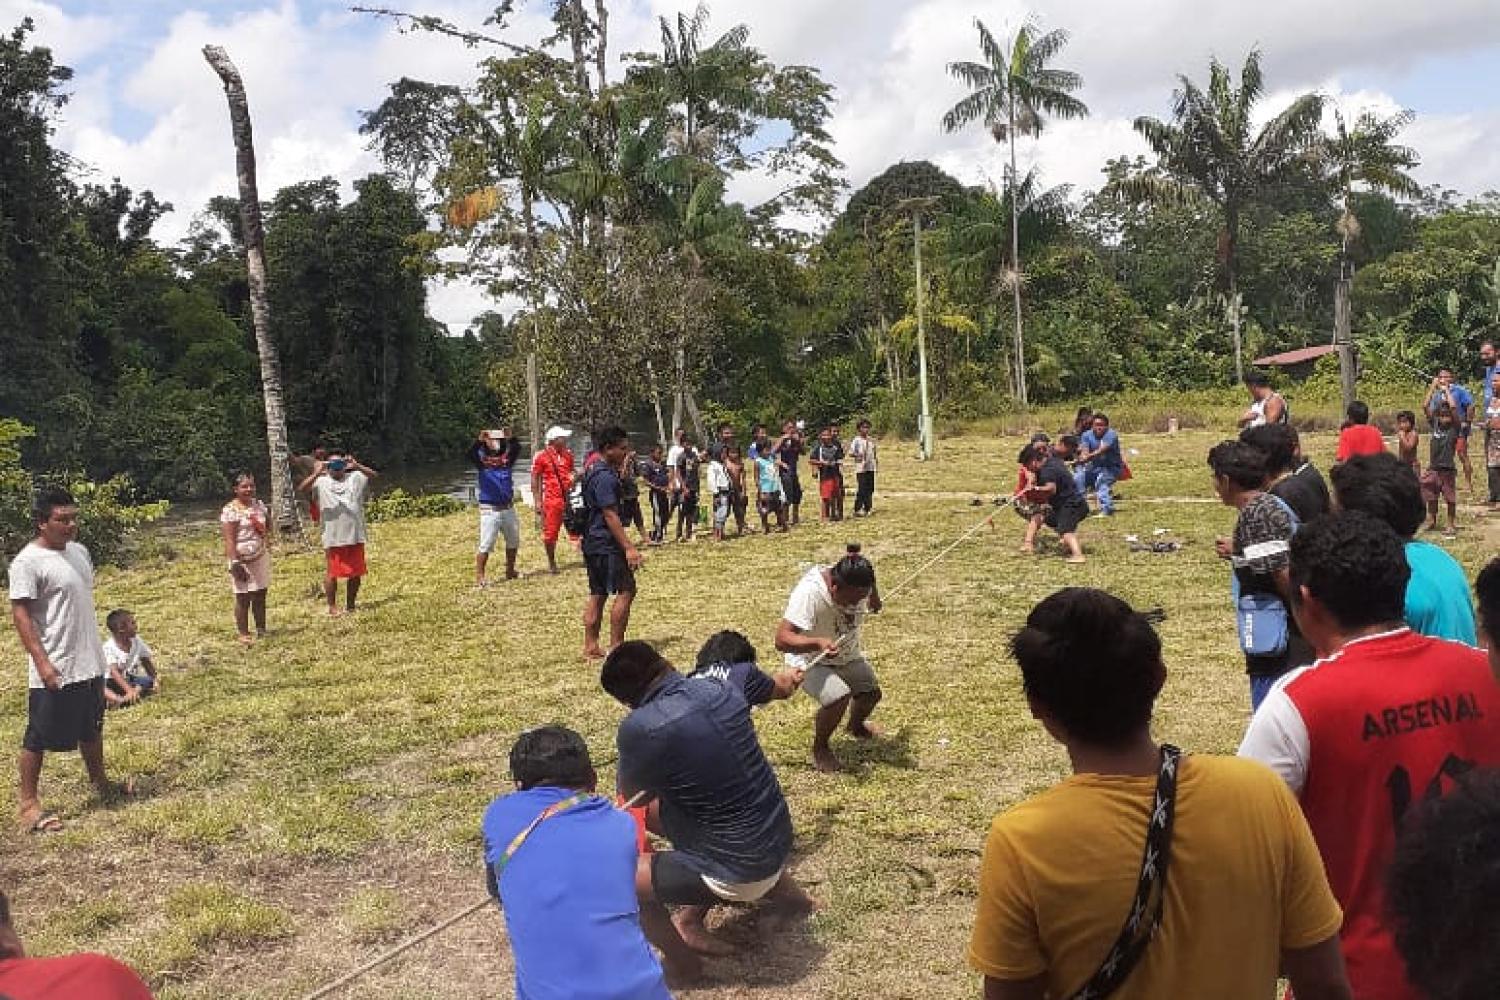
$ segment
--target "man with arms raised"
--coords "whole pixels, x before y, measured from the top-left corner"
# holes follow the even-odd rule
[[[18,813],[24,828],[36,834],[61,830],[61,818],[40,806],[39,780],[45,753],[79,751],[96,794],[103,798],[115,797],[128,789],[108,781],[103,758],[104,676],[106,669],[93,598],[94,569],[87,548],[77,542],[78,508],[72,496],[59,488],[43,488],[35,497],[32,515],[36,535],[9,564],[9,595],[13,622],[29,660],[28,713],[19,761]]]
[[[801,671],[784,671],[773,679],[756,668],[753,648],[736,632],[715,635],[699,658],[700,670],[684,678],[646,642],[628,641],[612,651],[602,667],[601,684],[609,694],[631,709],[617,731],[619,793],[626,797],[648,792],[647,828],[669,839],[674,849],[641,857],[636,888],[643,902],[678,907],[671,919],[677,931],[664,938],[648,921],[645,928],[671,965],[683,963],[683,943],[696,952],[724,955],[733,949],[707,931],[704,921],[710,907],[727,903],[752,903],[766,896],[791,911],[808,912],[813,904],[786,870],[794,836],[784,795],[758,741],[750,716],[752,706],[789,696],[801,680]]]
[[[1355,995],[1362,1000],[1420,1000],[1396,953],[1383,888],[1400,822],[1415,803],[1442,795],[1468,770],[1500,764],[1500,695],[1483,653],[1459,643],[1417,635],[1406,626],[1402,616],[1409,571],[1400,540],[1386,523],[1352,510],[1310,523],[1292,539],[1290,567],[1292,606],[1303,632],[1320,657],[1313,665],[1288,674],[1266,699],[1252,720],[1239,754],[1271,765],[1299,798],[1320,849],[1332,888],[1345,912],[1342,947]]]
[[[1038,603],[1011,643],[1031,713],[1066,750],[1074,773],[1059,784],[998,816],[991,826],[981,865],[977,917],[968,954],[971,965],[983,975],[986,1000],[1035,1000],[1106,995],[1115,1000],[1266,1000],[1274,995],[1279,971],[1290,979],[1299,1000],[1349,1000],[1338,945],[1340,915],[1298,804],[1274,774],[1249,761],[1178,752],[1153,740],[1152,707],[1167,678],[1159,639],[1149,624],[1121,600],[1103,591],[1069,587]]]

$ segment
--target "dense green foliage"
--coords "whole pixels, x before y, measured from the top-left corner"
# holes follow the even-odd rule
[[[218,495],[236,468],[263,469],[266,461],[259,370],[249,326],[246,283],[235,201],[221,197],[205,208],[182,247],[163,246],[152,238],[153,226],[172,207],[121,185],[76,184],[67,157],[50,144],[54,116],[64,107],[70,70],[55,65],[48,50],[28,44],[29,22],[0,42],[0,404],[0,413],[35,430],[20,445],[25,466],[68,481],[114,483],[122,499]],[[357,183],[355,200],[341,205],[337,185],[328,179],[291,186],[268,204],[268,266],[294,446],[304,449],[331,439],[381,464],[418,460],[434,449],[444,451],[495,412],[477,338],[449,339],[426,317],[424,284],[411,241],[426,225],[414,199],[382,175]]]
[[[1469,374],[1478,339],[1500,333],[1500,196],[1417,190],[1407,174],[1420,152],[1396,144],[1409,116],[1336,115],[1333,135],[1321,134],[1317,94],[1268,108],[1256,53],[1234,74],[1215,62],[1203,87],[1180,77],[1166,118],[1137,121],[1155,155],[1104,163],[1095,191],[1048,188],[1034,171],[994,187],[967,187],[928,162],[896,163],[839,204],[845,185],[827,128],[835,93],[815,67],[775,65],[740,26],[712,31],[706,9],[662,20],[660,48],[618,56],[608,49],[604,1],[556,0],[554,35],[535,48],[504,41],[509,4],[480,36],[427,17],[408,24],[471,41],[481,64],[473,86],[400,78],[362,129],[390,172],[358,181],[350,198],[329,178],[286,187],[265,206],[274,338],[282,355],[290,435],[297,451],[331,439],[378,466],[449,454],[481,424],[524,421],[526,358],[536,357],[543,423],[641,418],[657,391],[669,414],[679,385],[712,417],[821,419],[868,412],[890,429],[915,427],[917,340],[915,247],[921,244],[930,384],[941,421],[978,419],[1019,409],[1014,294],[1019,286],[1031,403],[1230,386],[1236,328],[1249,358],[1331,340],[1337,278],[1352,272],[1352,316],[1366,383],[1409,384],[1442,362]],[[152,238],[165,206],[150,193],[86,183],[50,139],[70,75],[21,26],[0,42],[0,413],[36,430],[19,445],[26,468],[71,480],[128,477],[144,497],[215,495],[232,469],[265,464],[262,406],[234,199],[214,198],[177,247]],[[515,310],[478,317],[471,334],[450,338],[426,316],[424,281],[440,274],[480,282]],[[970,119],[1006,140],[1040,126],[1007,104],[978,102]],[[779,193],[759,204],[737,204],[725,192],[751,172],[778,180]],[[962,104],[977,90],[933,67],[933,80]],[[1066,77],[1064,94],[1086,97],[1085,76],[1041,66]]]

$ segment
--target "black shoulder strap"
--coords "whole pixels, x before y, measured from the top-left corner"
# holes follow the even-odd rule
[[[1164,743],[1161,748],[1161,762],[1138,883],[1129,916],[1104,962],[1083,987],[1073,994],[1070,1000],[1103,1000],[1122,985],[1139,962],[1162,921],[1175,815],[1175,800],[1178,769],[1182,754],[1178,748]]]

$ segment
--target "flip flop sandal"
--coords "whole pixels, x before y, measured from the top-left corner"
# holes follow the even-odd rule
[[[36,818],[28,827],[28,832],[32,835],[61,832],[64,827],[62,819],[54,812],[50,810],[44,810],[38,814]]]

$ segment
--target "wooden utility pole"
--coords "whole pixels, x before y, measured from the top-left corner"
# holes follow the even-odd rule
[[[1334,341],[1339,362],[1341,393],[1344,413],[1355,399],[1357,373],[1355,353],[1351,337],[1351,281],[1347,274],[1341,274],[1336,286],[1334,324]]]
[[[235,149],[241,223],[244,235],[251,316],[260,363],[270,464],[271,516],[278,529],[301,532],[301,525],[290,466],[281,370],[277,350],[271,335],[271,321],[266,274],[263,224],[259,201],[251,120],[241,75],[222,47],[205,45],[202,54],[221,80],[226,94]]]

